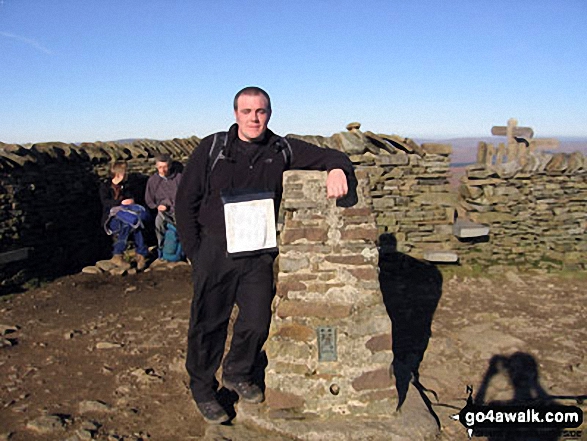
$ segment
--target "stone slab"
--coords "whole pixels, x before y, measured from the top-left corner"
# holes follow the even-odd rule
[[[479,224],[465,220],[459,219],[453,224],[453,233],[456,237],[463,238],[470,238],[487,236],[489,233],[490,227],[485,225]]]
[[[362,417],[351,417],[347,415],[335,416],[324,418],[303,413],[294,413],[270,414],[265,406],[239,405],[235,426],[242,424],[251,428],[267,431],[269,436],[276,436],[268,439],[279,439],[283,436],[298,440],[311,441],[330,441],[335,440],[348,441],[379,440],[402,441],[425,441],[437,439],[439,431],[435,421],[426,408],[414,386],[410,385],[406,400],[400,412],[395,412],[395,406],[390,405],[388,416],[376,418]]]
[[[30,252],[33,248],[27,247],[28,248],[23,248],[15,250],[5,252],[0,254],[0,265],[15,262],[24,260],[28,259]]]
[[[443,263],[455,263],[459,260],[458,256],[455,252],[449,251],[428,251],[424,253],[424,259],[430,262]]]

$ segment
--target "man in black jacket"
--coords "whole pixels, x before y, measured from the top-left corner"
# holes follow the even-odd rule
[[[236,392],[243,401],[259,403],[264,400],[263,390],[253,382],[253,373],[268,335],[271,317],[271,305],[274,294],[273,279],[273,263],[277,252],[275,236],[275,220],[281,200],[283,172],[288,169],[327,170],[328,174],[326,185],[328,198],[341,198],[348,193],[348,178],[355,180],[352,164],[346,155],[338,151],[321,148],[296,139],[287,139],[277,136],[267,128],[271,113],[270,97],[258,87],[247,87],[235,95],[234,108],[236,122],[227,133],[220,133],[206,137],[192,154],[185,168],[176,198],[176,220],[181,242],[193,268],[194,296],[191,307],[186,365],[193,397],[204,418],[211,423],[221,423],[229,420],[229,416],[218,402],[216,394],[219,385],[215,377],[222,360],[230,315],[235,302],[240,310],[235,322],[231,347],[223,362],[223,386]]]

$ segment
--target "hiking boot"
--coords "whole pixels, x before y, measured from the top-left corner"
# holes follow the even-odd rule
[[[223,384],[226,389],[236,392],[243,401],[256,404],[263,402],[265,398],[264,394],[261,388],[257,385],[251,382],[244,381],[232,382],[228,380],[223,380]]]
[[[146,260],[145,256],[138,254],[136,256],[136,267],[138,271],[141,271],[145,269],[146,267]]]
[[[216,400],[206,402],[200,403],[196,402],[197,407],[205,421],[210,424],[220,424],[229,421],[230,417],[229,416],[224,409]]]
[[[128,269],[130,268],[130,264],[125,261],[122,254],[115,254],[110,260],[111,263],[120,268]]]

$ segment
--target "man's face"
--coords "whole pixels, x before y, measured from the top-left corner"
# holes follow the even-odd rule
[[[268,100],[262,95],[248,95],[242,94],[237,101],[237,108],[235,112],[236,121],[238,125],[238,135],[241,140],[249,142],[257,140],[263,136],[266,130],[271,115],[271,111],[268,107]]]
[[[157,161],[156,163],[156,167],[157,171],[160,176],[165,177],[168,175],[169,171],[169,164],[166,162],[161,162]]]

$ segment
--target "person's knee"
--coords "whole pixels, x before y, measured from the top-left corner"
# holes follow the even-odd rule
[[[242,317],[240,321],[241,322],[239,327],[245,332],[261,337],[268,335],[270,326],[271,318],[271,311],[263,314],[256,314],[250,317]]]

